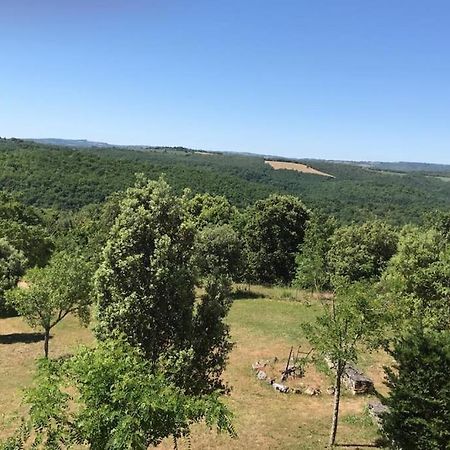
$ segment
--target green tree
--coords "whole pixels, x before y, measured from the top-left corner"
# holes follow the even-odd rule
[[[202,228],[208,225],[220,225],[229,224],[233,222],[238,212],[237,208],[231,204],[224,196],[216,195],[212,195],[208,193],[201,194],[197,194],[191,198],[188,199],[186,203],[187,212],[191,217],[197,228]]]
[[[120,210],[103,253],[103,259],[96,276],[96,290],[98,301],[98,337],[105,338],[112,335],[118,330],[124,333],[130,344],[141,347],[157,371],[166,360],[184,353],[186,366],[176,371],[172,378],[181,383],[186,390],[206,392],[219,386],[218,377],[223,371],[229,346],[228,329],[223,320],[229,308],[228,277],[215,270],[212,256],[204,267],[204,275],[214,276],[214,282],[205,281],[205,294],[196,302],[195,289],[198,270],[194,260],[195,229],[185,208],[185,199],[176,196],[165,180],[149,181],[141,176],[133,189],[129,189],[120,205]],[[165,365],[168,372],[173,370]]]
[[[5,238],[13,247],[22,252],[27,259],[27,263],[29,267],[42,266],[46,264],[51,254],[53,246],[52,242],[45,228],[45,224],[41,214],[34,208],[24,204],[16,197],[5,192],[0,192],[0,238]]]
[[[18,288],[8,292],[7,299],[8,303],[17,310],[32,327],[42,329],[44,333],[44,355],[48,358],[50,333],[51,329],[61,321],[69,314],[76,314],[85,325],[89,320],[89,306],[91,302],[91,283],[92,273],[90,264],[83,257],[73,254],[62,252],[53,256],[46,267],[30,269],[24,277],[28,287]]]
[[[256,280],[265,283],[291,283],[295,273],[295,258],[303,241],[306,224],[309,216],[309,212],[301,201],[297,197],[286,195],[272,195],[268,198],[256,202],[247,212],[247,221],[244,231],[244,238],[246,242],[246,252],[250,269]]]
[[[96,275],[96,293],[98,300],[98,321],[97,332],[100,337],[107,336],[118,330],[124,333],[132,344],[142,346],[145,353],[152,361],[156,361],[161,353],[172,347],[183,348],[191,333],[191,320],[195,297],[195,273],[192,262],[195,232],[185,213],[182,200],[175,195],[165,180],[149,181],[141,176],[134,187],[129,189],[120,206],[120,210],[103,253],[103,260]]]
[[[227,362],[229,353],[233,347],[230,338],[229,326],[225,321],[232,304],[229,279],[226,275],[214,274],[207,277],[203,284],[204,292],[200,301],[197,305],[193,319],[192,347],[194,351],[189,366],[186,370],[189,375],[187,382],[183,384],[188,387],[189,392],[197,393],[218,391],[219,392],[227,392],[228,390],[221,377]]]
[[[425,216],[425,220],[428,228],[432,228],[439,232],[447,241],[450,241],[450,212],[446,211],[447,212],[441,211],[435,211],[432,213],[430,213]]]
[[[373,337],[377,336],[384,321],[382,311],[371,291],[370,285],[363,283],[356,283],[339,289],[336,296],[330,303],[325,305],[324,313],[318,317],[314,323],[304,325],[305,335],[317,352],[332,363],[335,371],[335,385],[333,415],[329,441],[330,447],[335,444],[338,422],[342,379],[346,365],[351,362],[356,363],[361,345],[372,345]]]
[[[5,297],[4,299],[5,292],[15,287],[20,277],[24,272],[26,264],[26,260],[21,252],[18,251],[3,238],[0,241],[0,316],[9,314],[12,312],[10,307],[5,303]]]
[[[336,228],[336,219],[313,215],[308,222],[304,240],[301,249],[296,258],[297,269],[294,284],[299,288],[319,291],[331,288],[330,271],[328,261],[328,254],[331,244],[330,239]]]
[[[449,331],[441,332],[429,332],[425,333],[420,328],[397,342],[394,349],[391,353],[396,362],[394,368],[386,368],[387,384],[390,390],[389,396],[383,402],[390,408],[382,417],[382,429],[392,447],[397,449],[420,450],[442,450],[450,448],[450,335]]]
[[[27,400],[31,406],[27,433],[19,433],[4,444],[5,449],[22,448],[27,444],[37,448],[57,449],[62,448],[77,448],[82,444],[93,450],[109,449],[114,450],[145,450],[150,446],[156,446],[165,438],[172,436],[174,440],[189,434],[192,423],[205,422],[211,429],[214,425],[218,430],[234,434],[230,413],[215,395],[196,397],[188,396],[179,388],[170,383],[162,374],[155,372],[140,350],[131,346],[122,339],[101,341],[95,348],[83,348],[78,354],[64,361],[40,360],[33,388],[28,391]]]
[[[210,275],[217,274],[228,276],[230,280],[236,280],[241,276],[243,268],[243,243],[238,233],[228,224],[216,226],[207,226],[199,232],[196,238],[195,254],[196,258],[196,264],[200,271],[200,275],[203,277]]]
[[[450,325],[450,245],[440,232],[435,229],[424,230],[412,227],[406,227],[400,236],[397,254],[391,260],[382,279],[382,283],[395,326],[401,323],[404,329],[417,326],[430,329],[448,329]]]
[[[346,283],[367,280],[377,280],[381,275],[391,257],[395,254],[397,243],[397,233],[387,224],[380,221],[372,221],[360,225],[354,224],[337,229],[331,239],[331,247],[328,253],[328,259],[331,272],[331,276],[333,284]]]

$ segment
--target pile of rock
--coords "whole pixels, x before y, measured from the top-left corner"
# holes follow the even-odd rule
[[[364,373],[351,363],[347,363],[344,369],[343,377],[343,381],[346,387],[351,390],[353,394],[365,394],[373,392],[374,386],[373,381],[368,377],[363,374]],[[335,365],[331,360],[327,358],[326,361],[330,369],[335,370]]]
[[[379,428],[381,428],[382,422],[381,423],[381,418],[382,414],[388,411],[388,407],[384,405],[379,401],[373,401],[375,402],[370,402],[368,405],[368,409],[369,413],[372,417]]]
[[[259,360],[252,364],[252,369],[256,374],[256,378],[261,381],[264,381],[271,385],[275,391],[286,394],[288,393],[297,394],[302,394],[312,396],[316,396],[321,395],[321,391],[320,387],[316,386],[305,386],[302,384],[296,387],[290,387],[283,383],[284,379],[279,384],[276,380],[276,378],[271,378],[268,373],[267,369],[273,369],[273,364],[277,362],[277,358],[270,360]]]

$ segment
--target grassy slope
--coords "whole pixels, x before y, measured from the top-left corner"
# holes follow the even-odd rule
[[[195,428],[192,438],[192,449],[217,449],[221,448],[236,449],[248,448],[275,449],[322,449],[327,440],[333,398],[325,394],[315,398],[302,395],[284,395],[276,393],[267,385],[256,380],[250,368],[252,363],[261,358],[278,357],[285,360],[291,345],[303,344],[306,349],[307,345],[301,333],[300,323],[313,319],[320,307],[315,300],[298,302],[283,300],[289,297],[305,300],[306,296],[286,289],[260,288],[259,292],[266,298],[236,300],[229,316],[233,338],[236,343],[225,376],[233,389],[230,397],[226,400],[235,414],[235,423],[239,437],[233,440],[225,436],[217,436],[215,432],[208,432],[202,425]],[[0,344],[0,359],[2,363],[0,370],[0,403],[3,407],[0,417],[0,437],[8,434],[26,407],[20,406],[21,388],[30,383],[33,361],[42,351],[42,343]],[[337,441],[348,444],[372,444],[377,437],[376,429],[363,413],[368,398],[345,394],[342,404],[342,418]],[[50,345],[51,354],[58,355],[65,353],[81,342],[89,344],[93,340],[88,330],[80,328],[75,320],[70,318],[57,328]],[[0,319],[0,335],[30,331],[20,318]],[[376,386],[381,387],[380,368],[384,358],[380,356],[365,355],[364,362],[369,374],[375,377]],[[330,380],[310,367],[303,382],[321,386],[324,392]],[[172,448],[172,441],[161,446],[166,449]],[[187,444],[183,441],[179,448],[187,448]],[[0,342],[4,342],[6,338],[0,338]]]

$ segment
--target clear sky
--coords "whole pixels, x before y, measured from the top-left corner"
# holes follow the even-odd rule
[[[174,145],[205,149],[247,151],[297,157],[364,160],[399,160],[450,163],[450,0],[67,0],[0,0],[0,136],[80,138],[123,144]]]

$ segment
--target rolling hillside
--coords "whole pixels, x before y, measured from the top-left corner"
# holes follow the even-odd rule
[[[401,174],[348,164],[315,160],[303,161],[315,169],[335,178],[288,170],[275,170],[264,162],[264,157],[240,154],[200,152],[179,148],[148,147],[138,148],[103,147],[97,148],[71,148],[41,144],[27,141],[0,139],[0,188],[21,193],[24,201],[38,206],[65,209],[78,209],[88,204],[102,202],[107,196],[132,184],[135,173],[140,172],[154,178],[164,173],[169,182],[179,191],[187,187],[195,191],[226,195],[236,206],[243,207],[274,192],[298,195],[310,208],[334,215],[343,222],[361,221],[374,217],[382,217],[394,223],[418,222],[424,213],[437,209],[450,210],[450,183],[445,182],[446,173],[438,174],[444,179],[424,173],[414,172]]]

